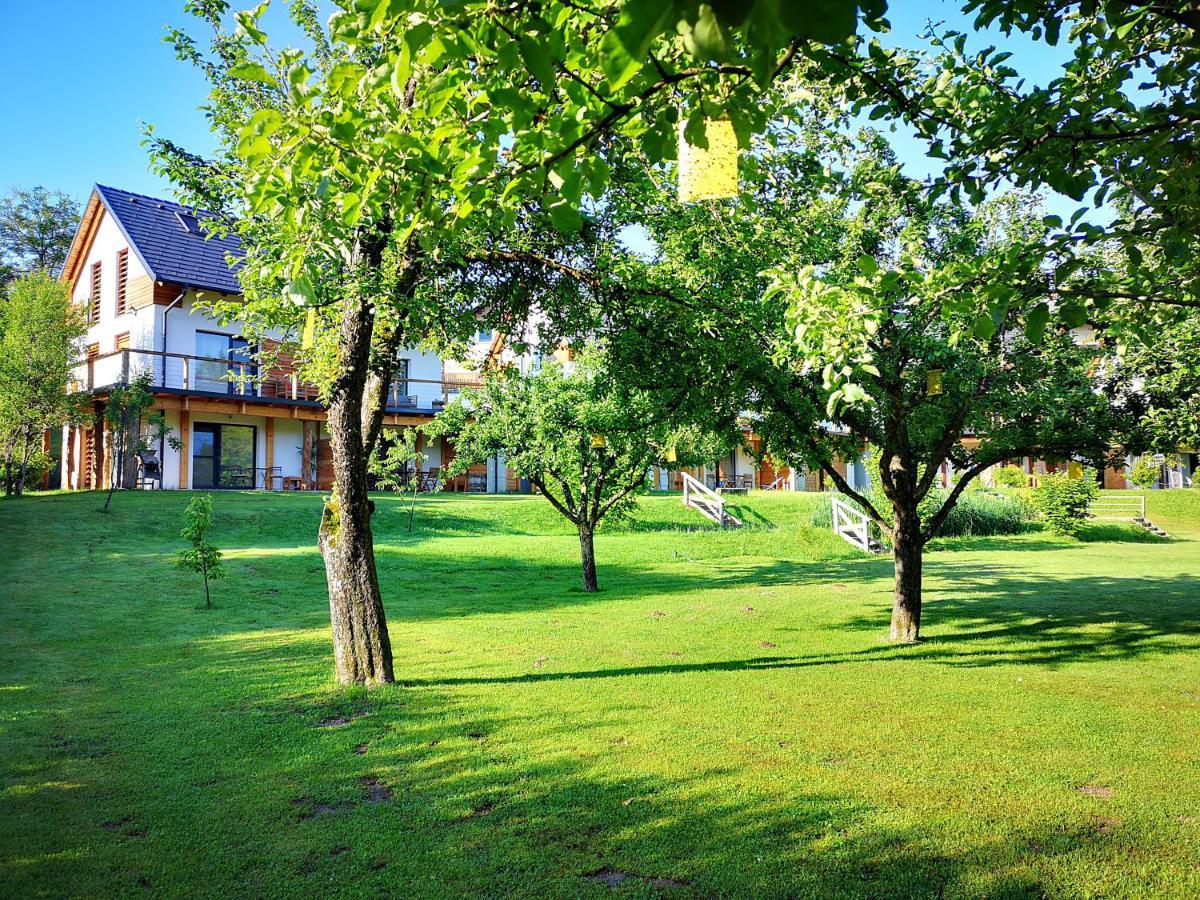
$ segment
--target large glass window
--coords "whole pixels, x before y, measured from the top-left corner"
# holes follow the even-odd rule
[[[242,383],[240,379],[244,376],[251,380],[257,372],[254,362],[253,349],[246,340],[240,337],[208,332],[196,331],[196,356],[201,357],[196,363],[192,387],[197,390],[224,393],[255,394],[255,386],[251,383]]]

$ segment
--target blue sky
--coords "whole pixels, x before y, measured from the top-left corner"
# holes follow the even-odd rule
[[[122,0],[118,3],[66,0],[51,7],[17,0],[0,0],[6,26],[0,30],[0,120],[5,126],[0,145],[0,189],[38,184],[85,200],[92,184],[97,182],[154,195],[170,195],[169,185],[149,171],[139,123],[153,123],[160,133],[202,153],[212,147],[206,121],[197,107],[204,103],[205,83],[191,67],[175,60],[172,49],[162,41],[165,24],[188,24],[182,0]],[[957,12],[956,0],[892,0],[889,14],[894,27],[889,43],[910,44],[928,19],[945,20],[948,26],[966,28],[969,22]],[[1058,54],[1045,48],[991,34],[989,40],[1015,52],[1011,63],[1035,83],[1053,78]],[[924,175],[932,168],[918,145],[897,135],[899,156],[914,175]],[[276,0],[277,16],[286,5]]]

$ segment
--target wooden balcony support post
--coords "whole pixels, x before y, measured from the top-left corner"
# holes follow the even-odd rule
[[[191,431],[190,412],[186,410],[181,410],[179,428],[180,445],[179,454],[179,489],[184,490],[189,489],[189,463],[191,451],[190,447],[191,441]]]
[[[274,466],[275,432],[275,418],[270,416],[265,419],[265,455],[264,489],[269,491],[273,488],[271,470]]]

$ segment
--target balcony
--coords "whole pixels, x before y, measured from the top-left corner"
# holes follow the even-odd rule
[[[265,365],[250,359],[209,357],[127,348],[81,360],[74,368],[72,388],[79,391],[102,392],[149,374],[151,387],[159,392],[215,398],[226,397],[243,401],[320,407],[319,393],[315,385],[302,381],[292,365],[279,362]],[[479,386],[479,378],[472,374],[452,374],[438,380],[411,378],[395,381],[390,387],[387,405],[387,412],[436,413],[463,389]]]

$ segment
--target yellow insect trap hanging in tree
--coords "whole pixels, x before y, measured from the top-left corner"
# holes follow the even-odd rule
[[[937,369],[928,371],[927,378],[927,393],[931,396],[937,396],[943,394],[943,371]]]
[[[605,435],[596,433],[591,435],[591,449],[603,449],[607,447],[607,443]]]
[[[316,315],[316,309],[310,307],[307,312],[302,338],[301,345],[302,349],[310,349],[313,345],[315,337]]]
[[[665,461],[669,463],[673,463],[677,461],[676,447],[672,446],[667,448],[665,455]]]
[[[708,148],[700,148],[689,144],[684,133],[686,123],[680,123],[678,158],[678,184],[679,200],[684,203],[706,200],[729,198],[738,196],[738,142],[732,124],[728,118],[705,120],[705,132]]]

